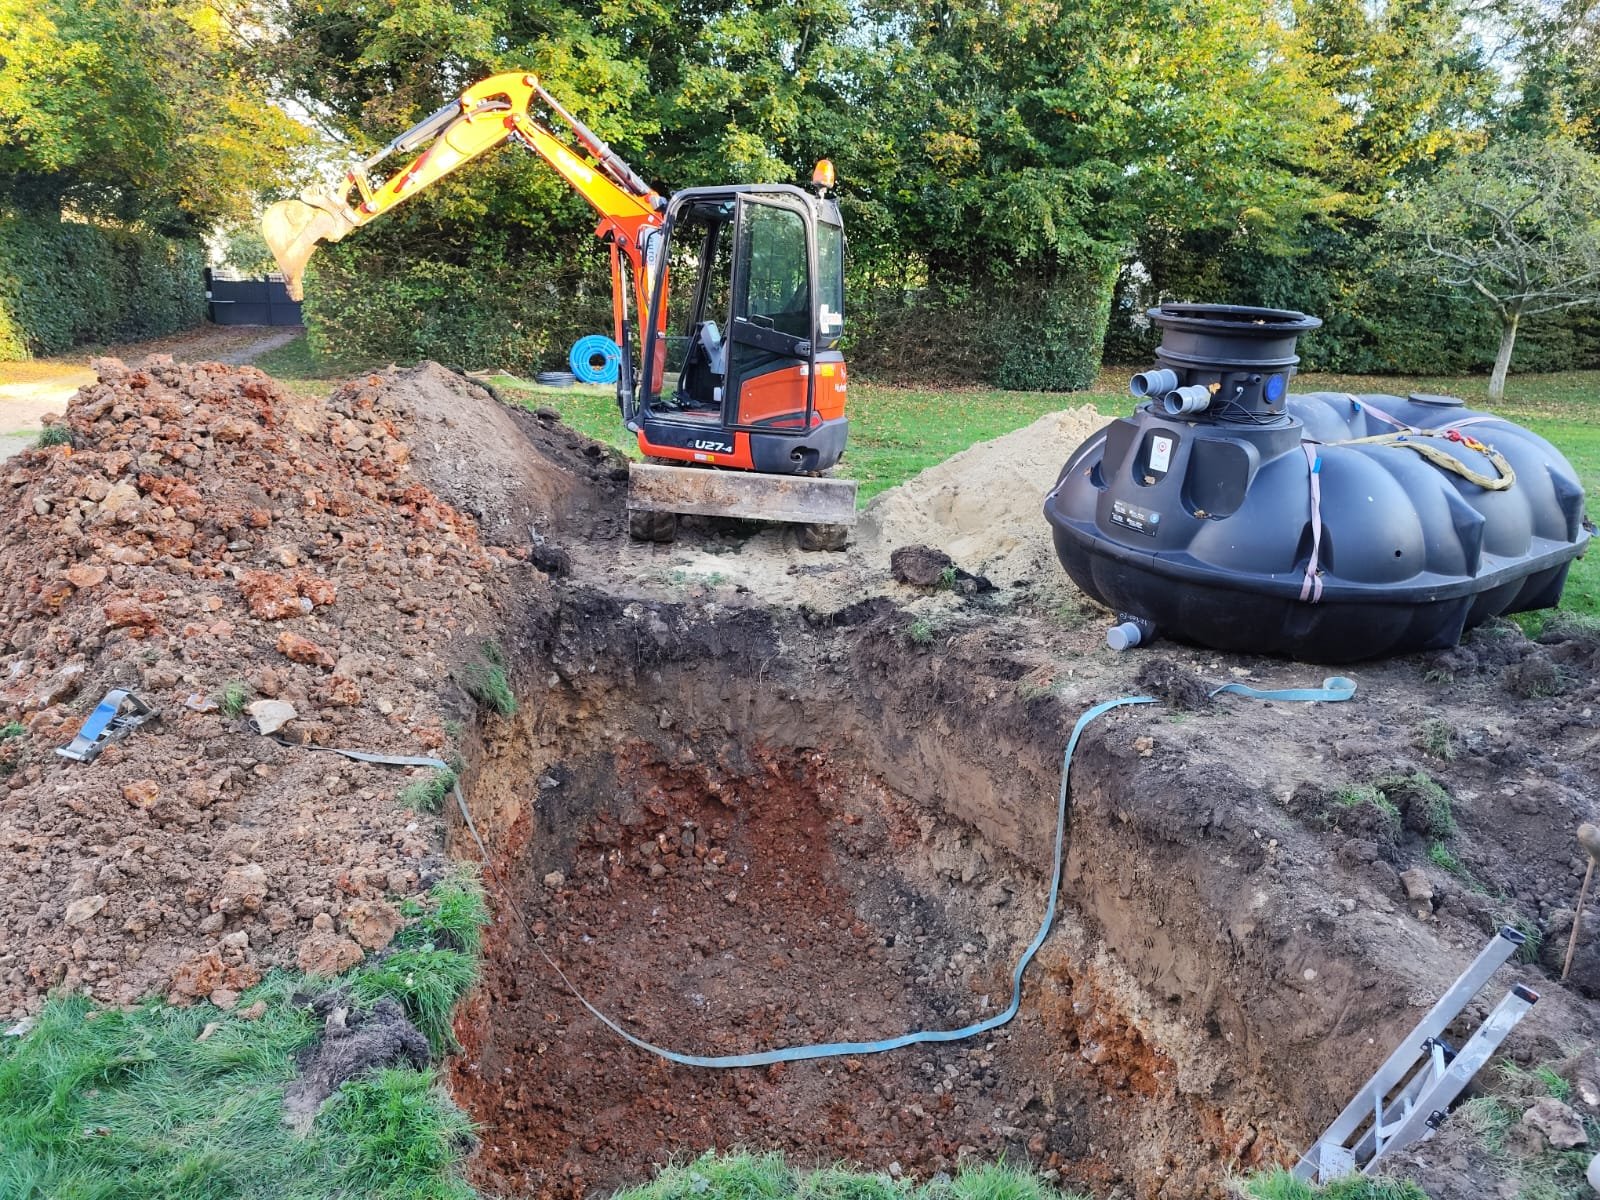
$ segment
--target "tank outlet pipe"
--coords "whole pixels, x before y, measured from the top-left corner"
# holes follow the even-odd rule
[[[1115,651],[1121,652],[1153,641],[1157,636],[1157,629],[1154,623],[1146,619],[1124,614],[1120,614],[1124,619],[1107,633],[1106,640],[1108,647]]]
[[[1167,416],[1182,416],[1201,412],[1208,408],[1212,400],[1212,392],[1207,386],[1197,384],[1168,390],[1162,397],[1162,406]]]
[[[1135,374],[1130,379],[1129,389],[1132,395],[1137,398],[1152,397],[1160,397],[1178,388],[1180,381],[1176,372],[1170,369],[1164,368]]]

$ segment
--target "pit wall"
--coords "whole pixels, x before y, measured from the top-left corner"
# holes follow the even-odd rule
[[[1370,1069],[1375,1040],[1392,1044],[1416,1017],[1391,987],[1372,987],[1376,967],[1356,940],[1314,913],[1300,912],[1253,819],[1264,799],[1223,770],[1189,773],[1151,759],[1144,734],[1161,715],[1143,710],[1104,719],[1085,736],[1073,777],[1072,830],[1057,926],[1026,982],[1022,1018],[1043,1035],[1041,1082],[1085,1091],[1068,1154],[1051,1156],[1067,1183],[1130,1185],[1138,1197],[1217,1195],[1225,1172],[1291,1159]],[[574,590],[556,609],[529,622],[513,649],[522,704],[516,718],[495,724],[468,756],[473,817],[504,872],[528,889],[572,854],[578,827],[609,799],[619,757],[691,764],[701,755],[724,774],[757,769],[747,750],[813,751],[914,808],[923,829],[926,887],[954,892],[1002,874],[1028,881],[1014,908],[1036,921],[1048,877],[1061,750],[1081,707],[1105,696],[1025,698],[1024,666],[983,636],[937,648],[913,647],[890,616],[851,630],[778,622],[766,613],[624,601]],[[493,1012],[491,996],[481,998],[470,1023]],[[459,828],[454,852],[476,856]],[[530,957],[526,972],[548,969]]]

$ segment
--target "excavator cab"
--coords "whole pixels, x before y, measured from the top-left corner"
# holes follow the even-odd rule
[[[837,463],[846,443],[846,370],[838,346],[843,333],[843,234],[830,161],[818,162],[810,192],[786,184],[691,188],[668,198],[656,192],[596,134],[561,105],[531,73],[503,72],[470,85],[452,101],[350,169],[333,190],[313,189],[268,208],[261,229],[296,300],[309,258],[319,244],[338,241],[508,140],[539,155],[591,205],[599,218],[595,231],[610,250],[614,339],[622,351],[616,395],[624,421],[651,462],[633,464],[629,477],[630,532],[659,541],[670,540],[678,514],[722,515],[798,524],[806,548],[841,548],[855,513],[855,482],[813,477]],[[372,176],[378,165],[395,154],[415,157],[380,181]],[[550,132],[537,110],[565,127],[574,146]]]
[[[633,414],[642,449],[651,456],[780,474],[810,474],[836,464],[845,445],[846,368],[838,346],[843,333],[843,233],[836,202],[783,184],[687,189],[672,196],[654,254],[667,268],[655,273],[644,356]]]

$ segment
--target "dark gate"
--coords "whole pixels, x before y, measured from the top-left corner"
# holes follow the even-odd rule
[[[301,304],[289,298],[285,282],[278,280],[232,280],[212,279],[210,283],[210,318],[217,325],[259,325],[290,326],[302,324]]]

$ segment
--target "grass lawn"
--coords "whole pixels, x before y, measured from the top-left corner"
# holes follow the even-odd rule
[[[1104,368],[1092,389],[1073,394],[1001,391],[976,388],[900,388],[854,381],[850,389],[850,446],[839,473],[859,480],[862,502],[975,443],[1000,436],[1060,408],[1090,404],[1107,417],[1132,411],[1127,388],[1130,368]],[[1295,390],[1395,394],[1416,391],[1458,395],[1470,406],[1497,412],[1543,435],[1569,458],[1591,497],[1600,495],[1600,371],[1511,376],[1504,402],[1490,407],[1487,398],[1487,377],[1439,377],[1417,378],[1307,374],[1296,379]],[[613,391],[605,387],[544,388],[506,375],[493,380],[504,393],[530,406],[550,406],[580,433],[637,457],[636,445],[620,424]],[[338,373],[318,361],[302,338],[261,356],[255,364],[306,394],[319,394]],[[1599,551],[1572,567],[1562,608],[1600,617],[1600,555]]]
[[[669,1166],[653,1182],[618,1193],[614,1200],[1090,1200],[1081,1193],[1060,1193],[1027,1169],[998,1164],[964,1166],[952,1177],[942,1176],[921,1185],[891,1177],[825,1166],[807,1170],[794,1168],[779,1154],[708,1153],[690,1161]]]
[[[1027,1168],[1003,1164],[965,1165],[952,1176],[939,1176],[923,1184],[834,1167],[797,1169],[777,1154],[707,1154],[690,1161],[669,1167],[648,1184],[618,1193],[614,1200],[1089,1200],[1081,1193],[1060,1193]],[[1414,1185],[1393,1180],[1353,1178],[1319,1188],[1296,1181],[1285,1172],[1277,1171],[1237,1182],[1232,1190],[1242,1200],[1428,1200]]]
[[[1315,1187],[1296,1179],[1286,1171],[1279,1170],[1254,1177],[1242,1183],[1240,1190],[1246,1200],[1427,1200],[1426,1195],[1412,1183],[1392,1179],[1355,1176],[1332,1182],[1324,1188]]]
[[[0,1197],[15,1200],[216,1200],[226,1197],[296,1200],[357,1196],[381,1200],[469,1200],[473,1195],[456,1168],[470,1144],[471,1127],[430,1070],[384,1069],[348,1083],[320,1111],[308,1136],[300,1137],[283,1124],[282,1098],[295,1072],[294,1055],[317,1038],[317,1024],[304,1001],[330,984],[279,972],[246,992],[230,1013],[204,1003],[177,1009],[155,1000],[129,1011],[98,1009],[81,997],[52,998],[24,1036],[0,1036]],[[358,965],[336,982],[366,1007],[385,995],[397,999],[439,1052],[450,1044],[449,1012],[474,979],[486,908],[475,882],[463,876],[438,883],[425,901],[407,901],[403,907],[412,918],[383,959]],[[239,1015],[258,1000],[266,1009],[254,1022]]]

